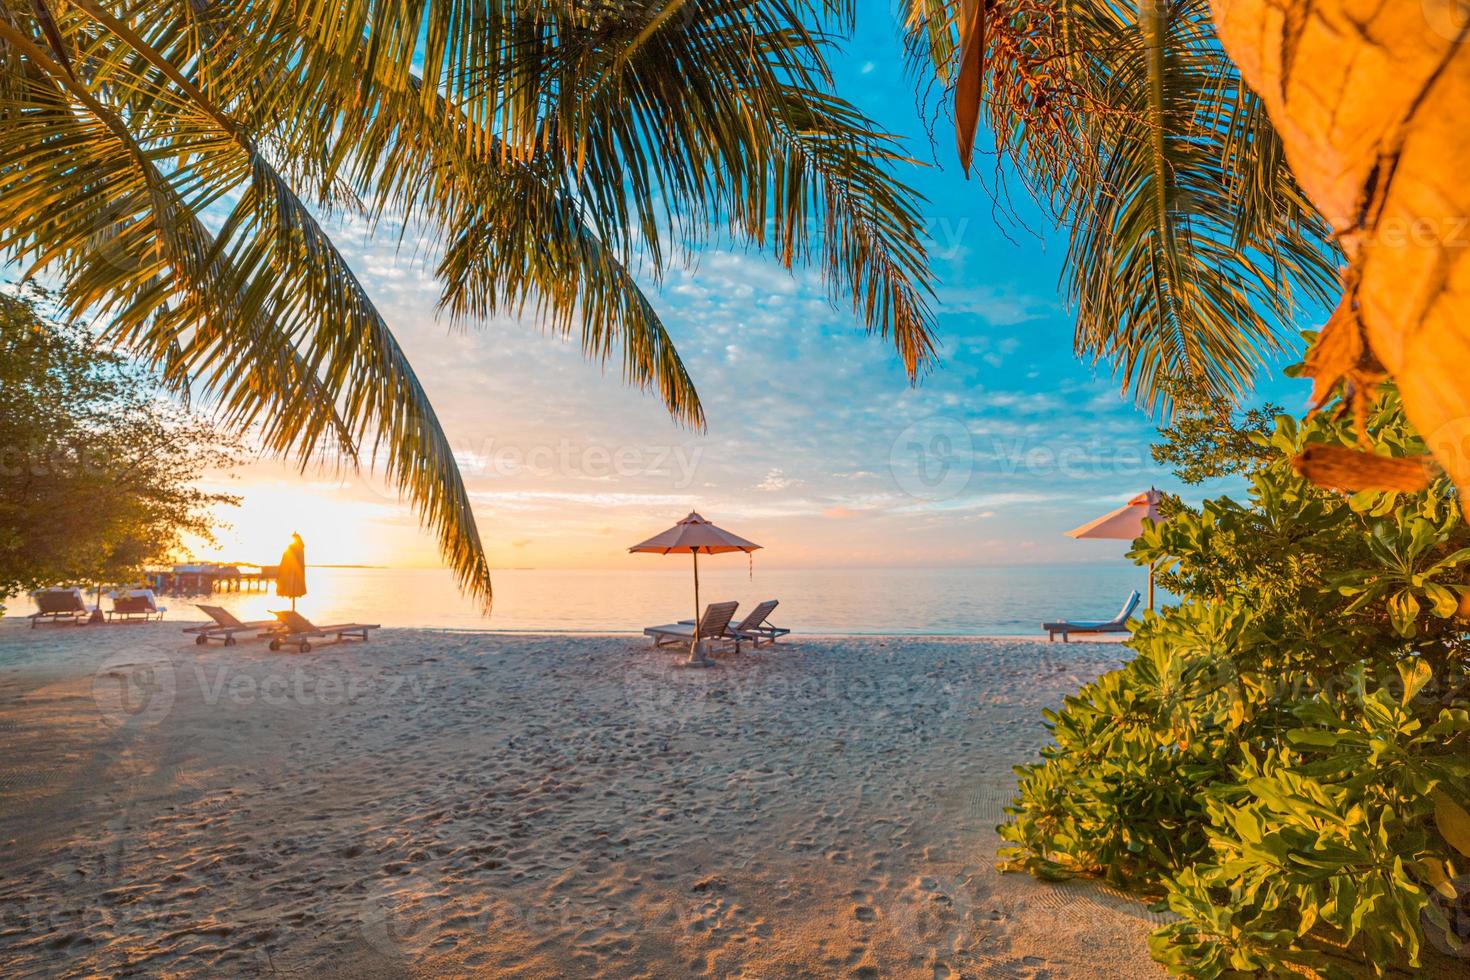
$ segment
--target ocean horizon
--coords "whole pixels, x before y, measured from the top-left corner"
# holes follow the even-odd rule
[[[971,567],[750,569],[745,561],[713,559],[700,563],[700,603],[735,599],[743,611],[770,597],[781,601],[772,621],[806,635],[1039,636],[1039,623],[1052,618],[1104,619],[1116,614],[1131,589],[1146,590],[1146,571],[1124,561]],[[640,633],[643,628],[694,616],[692,575],[688,560],[669,560],[662,569],[505,569],[494,572],[495,597],[490,616],[484,616],[459,592],[448,569],[312,565],[308,572],[308,595],[298,600],[297,608],[314,621],[381,623],[385,627],[516,633]],[[264,618],[287,603],[270,591],[161,596],[171,622],[201,619],[194,602],[217,604],[246,620]],[[25,595],[6,600],[6,618],[20,618],[35,608]]]

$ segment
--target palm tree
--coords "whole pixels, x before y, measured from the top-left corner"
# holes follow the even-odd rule
[[[909,0],[910,64],[937,75],[952,90],[961,161],[972,165],[976,132],[983,117],[994,135],[997,172],[1012,168],[1070,236],[1064,278],[1076,311],[1075,345],[1080,356],[1110,362],[1125,389],[1150,408],[1171,411],[1174,391],[1189,390],[1206,399],[1235,398],[1249,386],[1266,353],[1282,349],[1293,305],[1302,299],[1324,303],[1334,290],[1336,252],[1324,222],[1304,196],[1283,158],[1281,142],[1257,97],[1245,86],[1214,35],[1206,0]]]
[[[1221,40],[1248,83],[1259,92],[1280,135],[1286,158],[1309,196],[1331,224],[1349,260],[1340,303],[1308,362],[1323,395],[1344,381],[1355,400],[1365,401],[1384,372],[1394,377],[1407,414],[1470,506],[1470,273],[1470,182],[1460,170],[1470,157],[1470,10],[1456,0],[1382,4],[1370,9],[1340,0],[1211,0]],[[1354,474],[1337,482],[1359,487],[1383,481],[1371,457],[1358,457]]]
[[[656,283],[669,264],[712,234],[770,249],[785,266],[812,263],[868,330],[889,338],[913,377],[932,359],[928,275],[915,194],[892,176],[898,146],[833,91],[825,59],[832,34],[849,25],[851,0],[564,0],[382,3],[365,0],[0,0],[0,254],[58,285],[70,312],[105,322],[105,337],[150,359],[173,385],[206,393],[227,423],[250,428],[267,450],[306,464],[326,451],[378,461],[436,535],[462,586],[489,604],[489,569],[455,459],[424,390],[372,300],[318,221],[317,212],[342,208],[419,223],[445,245],[435,268],[443,307],[453,319],[526,310],[599,361],[619,360],[626,381],[656,391],[677,421],[700,427],[704,420],[695,388],[637,275]]]

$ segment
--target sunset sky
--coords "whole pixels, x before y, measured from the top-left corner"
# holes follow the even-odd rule
[[[931,148],[890,18],[869,15],[837,65],[840,90],[908,143],[909,151],[929,165],[903,175],[923,192],[939,289],[935,307],[942,346],[940,368],[913,389],[888,343],[863,335],[850,311],[830,306],[818,274],[790,274],[764,255],[716,246],[703,249],[696,266],[673,271],[652,295],[698,386],[710,424],[706,435],[675,427],[655,398],[624,386],[615,366],[605,372],[567,342],[547,336],[534,321],[505,318],[458,330],[437,319],[432,243],[410,234],[400,253],[395,228],[381,228],[372,244],[361,227],[338,223],[337,239],[406,349],[458,453],[492,563],[498,567],[622,567],[626,546],[664,528],[692,509],[767,546],[762,559],[772,566],[933,565],[1095,560],[1121,554],[1121,545],[1072,542],[1061,533],[1151,485],[1181,489],[1147,457],[1155,426],[1121,397],[1106,367],[1078,363],[1057,281],[1066,238],[1050,228],[1014,182],[1010,194],[1025,225],[998,224],[983,184],[959,173],[946,120],[937,122]],[[272,562],[292,529],[304,534],[312,563],[437,565],[435,544],[393,494],[370,477],[310,472],[259,462],[223,485],[245,497],[212,557]],[[1304,407],[1306,388],[1276,373],[1259,392],[1295,411]],[[1322,312],[1308,309],[1298,325],[1313,326]]]

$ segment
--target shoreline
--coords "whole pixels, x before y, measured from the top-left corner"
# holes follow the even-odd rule
[[[168,622],[107,630],[0,629],[0,755],[22,760],[0,783],[0,970],[11,972],[319,973],[330,976],[871,976],[1159,977],[1144,941],[1158,915],[1093,883],[1049,885],[994,870],[995,826],[1015,784],[1010,766],[1031,758],[1046,738],[1039,713],[1120,660],[1108,644],[899,637],[792,638],[709,671],[676,671],[677,653],[625,635],[494,634],[388,629],[367,644],[314,646],[310,654],[271,654],[261,642],[199,648]]]
[[[582,630],[469,628],[465,627],[424,625],[404,626],[382,627],[383,632],[403,633],[408,632],[472,636],[539,637],[643,639],[645,634],[637,630],[595,629]],[[987,642],[1050,642],[1043,631],[1012,634],[989,632],[985,633],[905,632],[840,632],[825,631],[818,633],[792,633],[792,637],[819,642],[848,639],[965,640]],[[205,619],[181,618],[149,623],[129,623],[99,624],[111,628],[166,627],[173,626],[181,630],[185,627],[208,624]],[[1120,645],[1129,638],[1129,634],[1078,634],[1069,644]],[[23,615],[7,615],[0,618],[0,630],[8,629],[8,623],[17,623],[29,630],[29,624]],[[37,627],[36,633],[52,629],[65,630],[67,626],[54,626],[48,623]]]

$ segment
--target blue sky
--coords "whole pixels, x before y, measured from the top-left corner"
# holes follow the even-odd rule
[[[396,250],[391,228],[368,241],[362,228],[340,226],[338,241],[406,347],[456,447],[494,565],[623,567],[625,546],[666,527],[692,508],[766,546],[770,566],[929,565],[1108,560],[1125,550],[1119,545],[1072,542],[1061,532],[1119,504],[1147,485],[1183,489],[1149,461],[1152,421],[1121,397],[1106,365],[1081,364],[1072,353],[1072,324],[1058,287],[1065,242],[1013,183],[1012,196],[1024,226],[997,226],[984,186],[960,173],[946,120],[938,121],[931,147],[903,61],[895,20],[869,14],[835,63],[840,90],[931,164],[904,174],[928,199],[925,213],[939,285],[935,309],[942,346],[939,369],[913,388],[888,344],[865,336],[848,311],[831,306],[816,272],[789,273],[761,254],[710,246],[692,267],[673,270],[653,297],[699,388],[710,424],[703,436],[672,425],[655,398],[634,391],[529,320],[501,319],[454,331],[433,316],[437,291],[422,262]],[[246,496],[222,551],[235,557],[289,519],[314,541],[313,561],[433,564],[433,543],[388,491],[372,479],[292,472],[261,463],[234,486]],[[1304,407],[1306,389],[1275,371],[1257,393],[1295,411]],[[1313,326],[1321,311],[1304,311],[1299,326]],[[1231,487],[1183,490],[1191,498]]]

